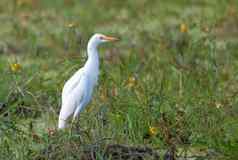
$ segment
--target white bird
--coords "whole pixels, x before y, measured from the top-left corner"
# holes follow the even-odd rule
[[[62,129],[66,127],[68,119],[72,116],[73,116],[73,122],[75,119],[78,115],[85,107],[90,101],[92,94],[94,88],[97,83],[99,72],[99,57],[97,48],[99,44],[106,42],[113,41],[117,41],[118,39],[114,37],[104,36],[106,35],[100,34],[94,34],[90,39],[87,46],[87,51],[88,57],[86,62],[84,66],[77,71],[65,84],[63,88],[62,95],[62,105],[59,117],[58,124],[58,129]]]

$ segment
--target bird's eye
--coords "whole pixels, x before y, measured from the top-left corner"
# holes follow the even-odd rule
[[[101,36],[98,37],[100,38],[98,39],[103,40],[103,37]]]

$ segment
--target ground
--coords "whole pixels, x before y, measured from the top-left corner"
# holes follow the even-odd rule
[[[237,77],[238,67],[238,5],[238,0],[202,0],[198,1],[180,0],[129,0],[125,1],[93,0],[59,0],[55,1],[39,0],[1,0],[0,5],[0,135],[0,159],[10,160],[45,159],[85,159],[89,158],[100,159],[114,159],[119,154],[124,159],[129,158],[122,153],[133,155],[134,152],[152,155],[156,152],[164,159],[174,158],[179,159],[237,159],[238,153],[238,97]],[[60,109],[62,88],[66,80],[83,65],[86,59],[86,50],[87,41],[93,33],[102,33],[120,38],[120,42],[103,45],[100,49],[100,77],[91,102],[81,114],[75,125],[70,129],[63,131],[56,131],[58,115]]]

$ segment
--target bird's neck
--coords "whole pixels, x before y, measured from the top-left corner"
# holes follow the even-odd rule
[[[86,63],[85,66],[87,69],[88,70],[93,73],[97,73],[99,69],[99,56],[97,48],[98,47],[94,45],[89,43],[87,50],[88,58]]]

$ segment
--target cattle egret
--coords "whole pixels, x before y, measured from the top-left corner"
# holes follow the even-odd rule
[[[63,88],[62,95],[62,105],[59,117],[58,125],[58,129],[63,129],[67,126],[67,122],[69,118],[69,117],[73,116],[73,122],[75,119],[78,115],[85,107],[89,102],[91,98],[93,90],[93,89],[97,83],[99,71],[99,57],[97,48],[99,44],[106,42],[115,41],[119,40],[118,39],[113,37],[106,36],[102,34],[94,34],[90,39],[87,46],[87,51],[88,57],[86,62],[84,66],[77,71],[65,84]]]

